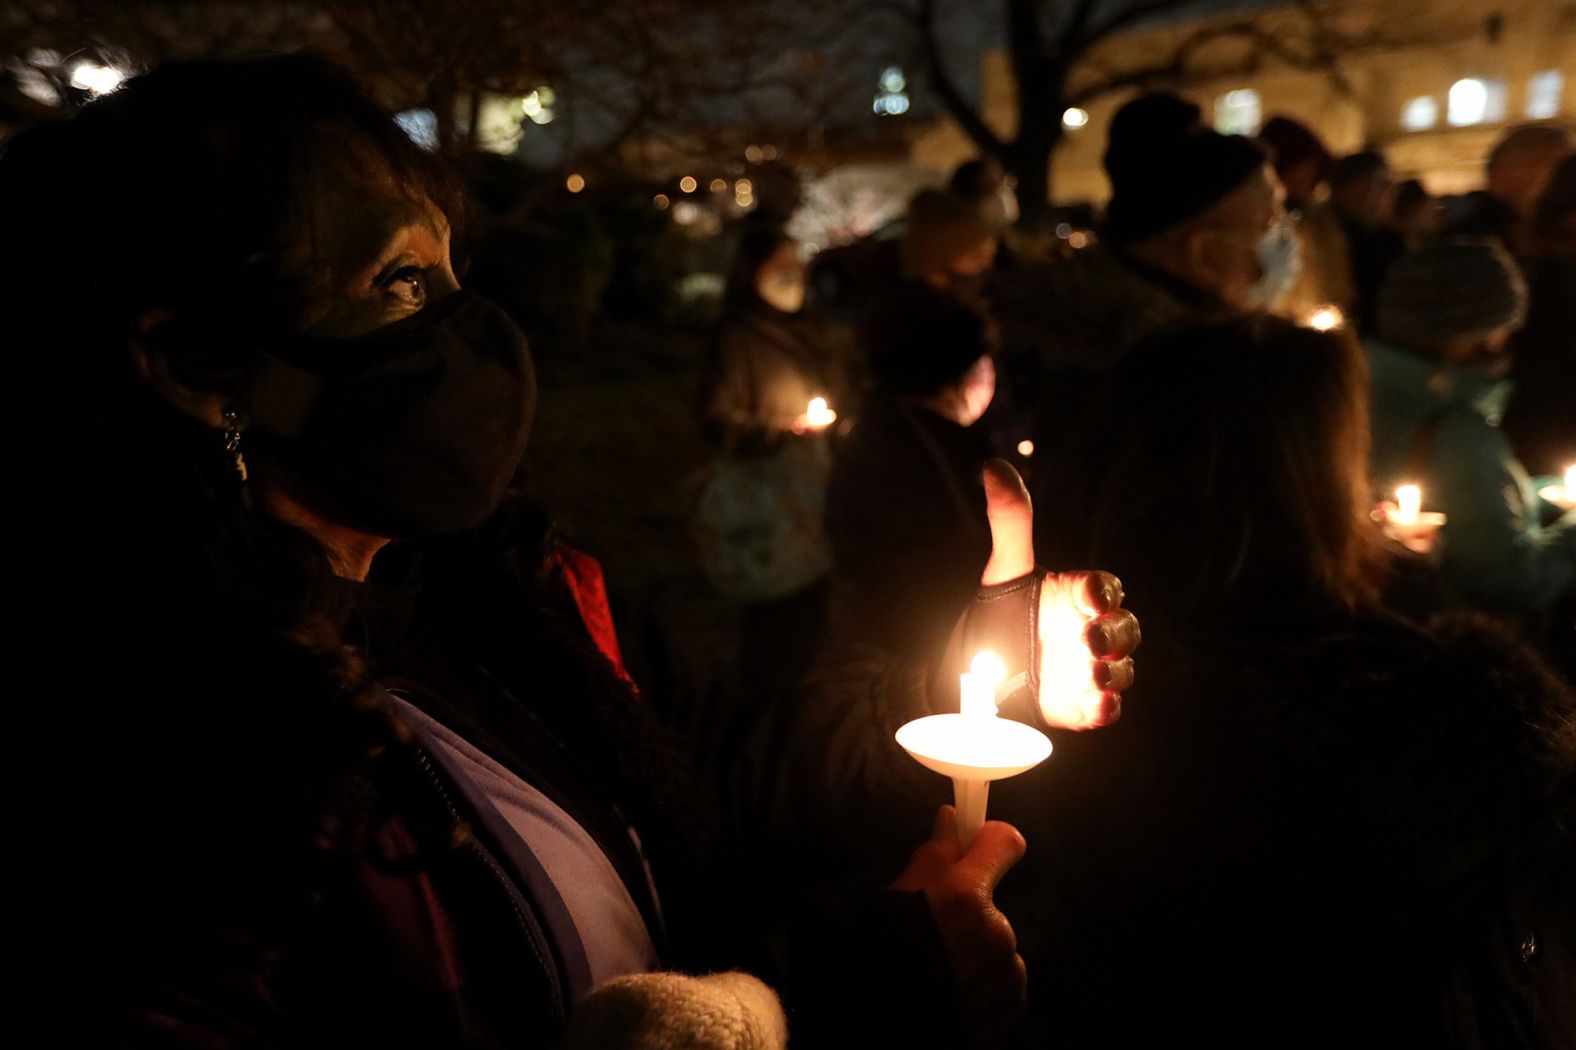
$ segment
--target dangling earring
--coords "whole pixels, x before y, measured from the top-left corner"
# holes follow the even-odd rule
[[[223,410],[223,419],[225,424],[224,439],[225,450],[231,456],[238,479],[243,484],[247,481],[248,475],[246,464],[241,448],[242,429],[240,412],[234,406]]]

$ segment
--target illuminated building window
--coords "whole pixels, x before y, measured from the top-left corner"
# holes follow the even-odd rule
[[[1547,119],[1557,116],[1561,110],[1563,83],[1563,73],[1557,70],[1549,70],[1534,75],[1529,82],[1526,110],[1527,117],[1534,119]]]
[[[1505,85],[1502,80],[1486,78],[1463,78],[1451,86],[1448,98],[1447,121],[1452,126],[1468,126],[1502,121],[1505,117]]]
[[[1412,99],[1406,103],[1402,110],[1401,125],[1405,131],[1419,131],[1431,129],[1438,124],[1439,108],[1437,100],[1431,96],[1421,96]]]
[[[900,68],[893,66],[883,70],[879,79],[880,90],[874,99],[873,110],[877,116],[896,116],[907,112],[910,107],[910,102],[906,92],[906,80]]]
[[[1252,135],[1257,132],[1261,122],[1261,102],[1258,93],[1252,89],[1236,89],[1219,96],[1215,103],[1215,129],[1224,134]]]

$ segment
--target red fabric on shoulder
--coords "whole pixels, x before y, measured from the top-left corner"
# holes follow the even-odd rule
[[[557,552],[557,559],[568,587],[589,635],[622,679],[632,684],[632,680],[625,669],[607,595],[603,571],[599,562],[588,554],[561,545]]]

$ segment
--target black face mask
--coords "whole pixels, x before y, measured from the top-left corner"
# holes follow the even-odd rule
[[[298,337],[265,359],[249,390],[252,429],[259,451],[301,475],[334,502],[343,523],[379,535],[398,538],[458,533],[480,526],[497,508],[524,453],[535,407],[535,376],[525,336],[503,310],[473,293],[461,291],[403,321],[349,340]]]

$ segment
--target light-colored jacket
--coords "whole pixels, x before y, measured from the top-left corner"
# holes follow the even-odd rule
[[[1546,610],[1576,582],[1576,511],[1568,511],[1549,527],[1541,526],[1539,496],[1498,424],[1511,387],[1507,380],[1494,380],[1472,371],[1421,357],[1374,339],[1366,343],[1373,377],[1372,425],[1373,429],[1372,478],[1382,490],[1389,491],[1399,482],[1415,482],[1423,486],[1425,507],[1447,514],[1442,539],[1441,572],[1446,583],[1476,604],[1506,612],[1535,614]]]

